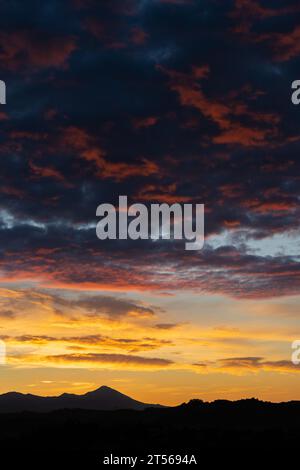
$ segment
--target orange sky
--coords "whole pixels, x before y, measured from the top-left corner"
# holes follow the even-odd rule
[[[254,396],[262,399],[274,401],[300,399],[300,367],[291,363],[291,343],[300,337],[299,325],[296,320],[298,297],[285,297],[280,299],[236,300],[221,296],[205,296],[186,292],[167,295],[132,292],[127,294],[107,291],[82,291],[55,289],[42,289],[34,285],[2,285],[0,293],[1,337],[7,347],[7,363],[0,368],[1,379],[0,392],[15,390],[35,394],[50,395],[65,392],[82,393],[105,384],[143,401],[176,404],[194,397],[210,400],[221,398],[235,399]]]

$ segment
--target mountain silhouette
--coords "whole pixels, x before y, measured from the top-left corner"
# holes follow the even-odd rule
[[[138,456],[147,466],[149,456],[158,454],[170,455],[174,463],[174,455],[188,456],[195,455],[198,465],[208,461],[210,466],[223,468],[225,463],[232,469],[241,468],[246,456],[248,467],[257,468],[257,461],[269,469],[272,456],[277,465],[283,468],[292,467],[299,455],[300,430],[299,426],[300,412],[300,402],[274,403],[263,402],[255,399],[246,399],[233,402],[225,400],[206,402],[195,399],[174,407],[150,407],[107,387],[102,388],[82,395],[64,394],[59,397],[41,397],[11,393],[0,396],[1,406],[7,411],[14,409],[22,410],[31,408],[36,411],[30,411],[11,413],[0,413],[0,442],[1,462],[9,462],[12,467],[23,467],[24,463],[32,468],[41,468],[41,462],[47,461],[52,467],[99,468],[107,456]],[[52,409],[49,413],[43,412]]]
[[[0,413],[7,412],[14,412],[29,411],[44,412],[53,411],[61,409],[103,410],[119,410],[123,409],[138,410],[142,410],[151,407],[162,407],[161,405],[155,404],[149,404],[143,403],[123,394],[118,391],[106,386],[103,386],[93,391],[80,395],[65,393],[59,396],[44,397],[30,394],[24,394],[15,392],[11,392],[0,395]]]

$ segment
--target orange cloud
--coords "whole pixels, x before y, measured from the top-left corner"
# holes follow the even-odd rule
[[[141,28],[137,27],[136,27],[131,30],[131,40],[133,44],[138,45],[143,45],[146,41],[148,37],[147,33]]]
[[[295,57],[298,57],[300,53],[300,26],[297,26],[293,31],[286,33],[275,33],[268,35],[263,35],[260,40],[265,40],[270,41],[274,54],[275,59],[279,61],[287,61]]]
[[[149,117],[137,119],[134,119],[133,122],[134,127],[137,129],[145,128],[154,126],[157,122],[158,122],[159,118],[154,116],[149,116]]]
[[[157,370],[167,368],[173,365],[173,361],[162,358],[156,358],[122,354],[98,353],[71,353],[69,354],[61,354],[45,356],[31,355],[16,356],[9,358],[9,362],[13,364],[23,363],[35,365],[41,364],[45,364],[54,366],[71,367],[79,366],[84,368],[89,367],[98,368],[109,367],[110,369],[125,370],[131,370],[140,369],[144,370],[151,369]]]
[[[247,146],[260,146],[264,144],[267,136],[271,133],[269,130],[250,128],[245,126],[239,125],[235,125],[230,129],[225,131],[218,136],[213,138],[213,142],[217,144],[237,144]]]
[[[175,203],[182,203],[190,201],[192,197],[183,196],[176,194],[177,184],[172,184],[168,185],[146,185],[137,195],[138,200],[153,201],[157,201],[162,203],[166,203],[170,204]]]
[[[34,34],[28,31],[17,31],[8,33],[2,31],[0,34],[1,49],[0,54],[0,60],[3,68],[14,71],[31,66],[34,68],[60,67],[65,66],[73,51],[77,48],[75,39],[72,37],[66,37],[46,36],[38,33]]]
[[[45,346],[53,343],[57,343],[69,349],[77,349],[78,345],[83,347],[78,349],[92,349],[90,352],[95,352],[95,348],[119,350],[125,350],[132,353],[140,351],[154,350],[163,347],[173,345],[172,341],[165,339],[160,339],[151,337],[129,338],[117,338],[110,336],[97,334],[93,334],[77,336],[57,336],[25,334],[17,336],[1,335],[0,339],[4,340],[7,344],[20,344],[41,345]],[[16,317],[16,313],[11,311],[0,311],[0,318]]]
[[[210,72],[209,67],[205,65],[201,67],[193,67],[190,75],[184,73],[166,69],[160,66],[158,68],[169,77],[169,88],[178,94],[181,105],[184,106],[195,108],[206,118],[214,122],[219,128],[219,134],[213,137],[213,142],[217,144],[228,144],[248,146],[259,146],[264,145],[268,138],[276,136],[278,132],[276,125],[280,120],[279,116],[271,113],[256,113],[249,109],[245,103],[237,100],[237,92],[218,100],[209,98],[204,94],[200,81],[207,78]],[[252,121],[251,125],[239,123],[240,118]],[[262,128],[261,124],[265,124],[265,128]]]
[[[262,201],[257,198],[251,199],[242,201],[241,205],[250,209],[254,212],[258,213],[281,212],[289,212],[297,207],[297,203],[290,201]]]
[[[113,24],[108,22],[106,23],[96,18],[87,18],[84,22],[84,26],[87,31],[97,39],[102,42],[103,46],[109,49],[113,49],[117,50],[126,48],[127,44],[122,40],[118,39],[118,35]]]
[[[300,8],[298,5],[293,5],[285,7],[273,8],[262,6],[259,1],[251,0],[235,0],[234,4],[234,8],[228,16],[236,20],[237,24],[234,26],[233,31],[237,33],[242,33],[244,34],[249,33],[254,34],[251,30],[252,27],[255,22],[267,18],[285,15],[298,12]]]
[[[4,112],[0,112],[0,121],[5,121],[9,119],[9,118],[8,114]]]
[[[36,177],[52,178],[64,183],[66,185],[70,187],[71,185],[65,179],[65,178],[62,173],[61,173],[56,169],[49,167],[42,167],[37,165],[31,161],[29,159],[29,165],[33,175]]]
[[[79,156],[83,159],[94,164],[96,168],[98,176],[102,178],[111,178],[117,181],[121,181],[130,177],[155,175],[156,174],[160,174],[160,170],[157,164],[154,162],[142,157],[138,163],[112,162],[107,159],[105,151],[97,146],[92,137],[88,135],[86,131],[77,127],[72,126],[62,130],[62,144],[77,151]]]

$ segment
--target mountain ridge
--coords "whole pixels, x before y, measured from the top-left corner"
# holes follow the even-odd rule
[[[130,397],[110,387],[104,385],[94,390],[81,395],[66,393],[56,396],[42,396],[30,394],[25,394],[15,391],[3,393],[0,397],[0,413],[7,413],[27,411],[47,412],[62,409],[104,410],[118,410],[122,409],[141,410],[152,407],[161,408],[164,406],[157,404],[150,404],[141,402]]]

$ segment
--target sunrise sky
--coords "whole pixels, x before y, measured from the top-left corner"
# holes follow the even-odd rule
[[[38,2],[27,0],[25,12],[21,2],[0,2],[0,79],[7,83],[7,105],[0,105],[0,275],[0,338],[7,346],[7,364],[0,367],[0,394],[12,390],[49,396],[65,392],[83,393],[105,384],[143,401],[175,404],[197,397],[204,399],[255,397],[276,401],[300,399],[300,367],[291,363],[291,343],[299,338],[300,274],[299,254],[300,108],[291,104],[291,82],[300,78],[300,8],[297,1],[115,0],[107,2],[73,0]],[[100,241],[96,236],[96,207],[103,202],[117,204],[119,195],[127,195],[130,203],[205,203],[205,245],[202,251],[185,252],[184,241]]]

